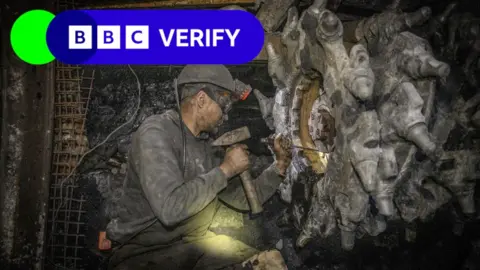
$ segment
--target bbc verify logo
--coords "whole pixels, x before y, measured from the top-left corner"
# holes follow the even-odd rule
[[[69,40],[68,41],[68,49],[93,49],[93,27],[86,25],[70,25],[68,31]],[[129,49],[149,49],[149,25],[135,26],[126,26],[125,28],[125,44],[124,48]],[[121,26],[113,26],[97,26],[97,39],[96,49],[121,49]]]
[[[260,22],[250,12],[234,10],[85,10],[61,12],[51,23],[47,32],[47,43],[54,56],[60,61],[70,64],[152,64],[156,65],[187,64],[244,64],[253,60],[262,51],[264,40],[264,31]],[[64,39],[58,37],[69,37]]]
[[[218,47],[220,41],[228,41],[230,47],[235,47],[235,42],[241,29],[236,29],[232,31],[229,29],[207,29],[203,30],[197,29],[170,29],[167,35],[165,29],[158,29],[163,46],[168,47],[172,45],[172,41],[174,41],[174,46],[181,47]],[[121,26],[97,26],[97,49],[121,49]],[[149,26],[125,26],[125,49],[149,49]],[[92,49],[92,26],[69,26],[69,49]]]

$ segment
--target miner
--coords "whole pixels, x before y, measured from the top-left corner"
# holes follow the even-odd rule
[[[123,187],[123,193],[118,201],[119,209],[109,223],[107,230],[108,238],[114,242],[114,250],[109,263],[109,269],[242,269],[241,263],[250,258],[280,257],[275,263],[285,264],[278,252],[263,253],[258,254],[257,250],[227,236],[217,235],[208,230],[220,201],[238,210],[248,210],[249,206],[240,182],[238,175],[250,167],[246,145],[237,145],[225,151],[223,157],[215,154],[208,134],[224,121],[233,102],[237,100],[234,80],[226,67],[221,65],[187,65],[178,76],[177,84],[180,95],[180,109],[167,111],[160,115],[153,115],[144,121],[133,136],[128,161],[128,170]],[[287,152],[280,147],[280,138],[276,138],[273,150],[276,160],[254,181],[260,201],[265,202],[274,194],[290,162]]]

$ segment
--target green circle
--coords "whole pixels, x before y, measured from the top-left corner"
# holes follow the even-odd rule
[[[50,51],[47,44],[47,30],[50,23],[56,15],[44,10],[31,10],[21,15],[15,22],[11,30],[10,38],[12,47],[17,56],[24,61],[33,65],[41,65],[46,64],[54,60],[55,58]]]

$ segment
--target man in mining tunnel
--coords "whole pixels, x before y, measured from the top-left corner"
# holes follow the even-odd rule
[[[180,93],[179,102],[179,110],[170,110],[160,115],[151,116],[145,120],[134,135],[129,155],[128,171],[125,179],[122,198],[118,202],[119,213],[109,221],[107,230],[108,238],[114,242],[114,250],[109,263],[109,269],[251,269],[253,265],[263,264],[262,269],[286,269],[283,259],[278,251],[259,252],[243,243],[223,235],[217,235],[208,230],[219,204],[219,200],[239,210],[248,210],[249,206],[238,175],[250,167],[246,145],[237,145],[230,148],[223,154],[213,148],[208,135],[222,123],[233,103],[239,99],[235,89],[235,82],[227,68],[222,65],[188,65],[181,71],[176,84]],[[269,199],[275,192],[290,162],[290,156],[280,146],[280,138],[276,138],[273,149],[275,160],[254,182],[259,198],[262,203]]]

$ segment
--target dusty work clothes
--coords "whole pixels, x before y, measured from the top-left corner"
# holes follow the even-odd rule
[[[249,206],[239,179],[228,180],[219,167],[223,158],[211,145],[211,140],[194,136],[185,126],[180,124],[179,116],[176,111],[170,110],[161,115],[151,116],[144,121],[133,137],[129,156],[127,176],[125,180],[123,197],[119,200],[117,213],[108,224],[107,230],[108,238],[119,243],[128,243],[115,251],[111,259],[111,266],[129,266],[129,261],[134,262],[138,256],[150,262],[152,266],[145,269],[197,269],[199,263],[203,265],[213,264],[203,269],[218,269],[228,264],[239,263],[251,256],[254,250],[230,238],[223,236],[213,236],[207,231],[213,219],[218,203],[218,199],[240,210],[248,210]],[[254,181],[260,200],[264,202],[273,195],[281,180],[276,167],[272,164]],[[238,255],[216,256],[211,251],[209,238],[219,237],[235,243],[227,253],[233,252]],[[153,266],[160,263],[162,254],[175,253],[175,260],[170,265],[178,265],[178,261],[184,263],[177,268],[160,268]],[[182,172],[183,152],[181,127],[185,127],[186,145],[185,177]],[[211,257],[223,258],[216,262],[208,263],[200,261]],[[140,269],[137,265],[134,269]]]

